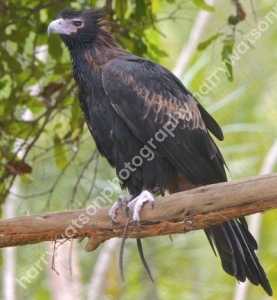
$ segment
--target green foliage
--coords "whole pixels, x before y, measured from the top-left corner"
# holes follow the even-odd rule
[[[193,3],[198,7],[202,9],[206,10],[210,12],[213,12],[214,11],[214,7],[210,6],[211,5],[206,4],[204,0],[193,0]]]
[[[218,37],[223,35],[223,33],[218,33],[214,35],[209,38],[203,42],[201,42],[198,46],[197,50],[201,51],[206,49],[210,44],[218,38]]]
[[[54,137],[54,145],[55,161],[58,168],[63,169],[61,170],[65,169],[68,164],[68,163],[65,152],[64,146],[61,140],[57,134],[55,134]]]
[[[223,41],[222,57],[222,60],[223,62],[227,60],[227,61],[230,60],[230,57],[232,54],[233,53],[234,39],[233,35],[230,35],[224,40]],[[233,71],[232,64],[228,63],[225,64],[227,68],[230,75],[228,77],[229,80],[232,81],[233,81]]]

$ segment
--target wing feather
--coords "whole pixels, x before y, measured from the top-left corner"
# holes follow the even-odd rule
[[[185,88],[172,73],[157,64],[150,61],[138,58],[139,59],[122,60],[116,59],[111,61],[104,67],[102,75],[102,82],[104,89],[110,100],[114,108],[123,119],[136,136],[145,144],[152,139],[158,153],[166,157],[188,180],[194,184],[206,184],[225,181],[226,177],[223,159],[207,130],[206,121],[209,129],[219,137],[223,137],[219,126],[213,119]],[[166,129],[169,121],[176,125],[170,135]],[[165,138],[162,140],[155,135],[162,130],[167,133]]]

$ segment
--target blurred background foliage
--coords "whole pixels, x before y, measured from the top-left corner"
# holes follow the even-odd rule
[[[9,201],[16,208],[15,216],[21,216],[27,211],[32,214],[85,207],[105,188],[107,179],[113,179],[115,174],[104,159],[99,157],[92,139],[86,127],[76,99],[76,90],[72,77],[69,56],[58,36],[47,37],[47,27],[61,9],[68,7],[83,9],[106,6],[107,17],[111,22],[111,30],[120,46],[136,54],[154,60],[173,71],[183,46],[187,44],[198,13],[203,9],[210,13],[211,17],[204,28],[198,47],[191,56],[187,68],[179,77],[194,94],[218,67],[223,67],[222,60],[228,59],[241,41],[245,41],[250,49],[243,53],[233,66],[228,66],[231,77],[221,72],[216,83],[200,101],[221,125],[226,139],[219,144],[231,173],[230,180],[258,175],[268,153],[275,141],[277,132],[276,73],[277,20],[273,16],[267,30],[261,31],[261,37],[252,45],[243,38],[243,34],[250,34],[273,8],[276,1],[214,1],[212,6],[201,0],[186,1],[174,0],[80,0],[76,1],[60,0],[2,0],[0,9],[0,203],[6,206]],[[134,241],[128,239],[125,252],[125,283],[120,280],[118,265],[119,244],[115,241],[110,252],[103,244],[94,253],[85,253],[83,244],[66,246],[45,243],[17,248],[15,274],[18,280],[28,272],[46,251],[56,249],[55,268],[61,270],[58,276],[51,268],[51,258],[24,288],[15,283],[16,299],[81,299],[218,299],[233,299],[235,280],[222,271],[219,259],[214,256],[202,231],[184,235],[174,235],[172,243],[168,237],[159,237],[143,240],[145,253],[155,280],[154,284],[148,279],[139,259]],[[266,213],[262,221],[259,257],[267,273],[276,295],[277,291],[276,211]],[[267,299],[261,287],[251,286],[245,299]],[[103,260],[107,266],[103,279],[96,267],[105,251],[110,259]],[[93,284],[98,277],[101,279],[96,292]],[[6,277],[5,268],[0,267],[1,279]],[[2,294],[8,288],[2,281]],[[119,192],[114,194],[114,200],[118,198]]]

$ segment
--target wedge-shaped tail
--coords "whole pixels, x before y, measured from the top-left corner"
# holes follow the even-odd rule
[[[248,278],[251,283],[255,285],[261,285],[266,292],[270,295],[272,295],[272,290],[266,275],[254,251],[257,250],[258,246],[256,241],[247,228],[247,224],[244,218],[239,221],[234,219],[233,220],[205,229],[206,235],[216,255],[214,244],[221,259],[223,269],[230,275],[236,277],[238,281],[243,282]]]

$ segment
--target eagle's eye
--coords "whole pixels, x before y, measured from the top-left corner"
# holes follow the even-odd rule
[[[72,24],[76,27],[81,27],[83,24],[83,22],[79,20],[75,20],[77,21],[73,21]]]

